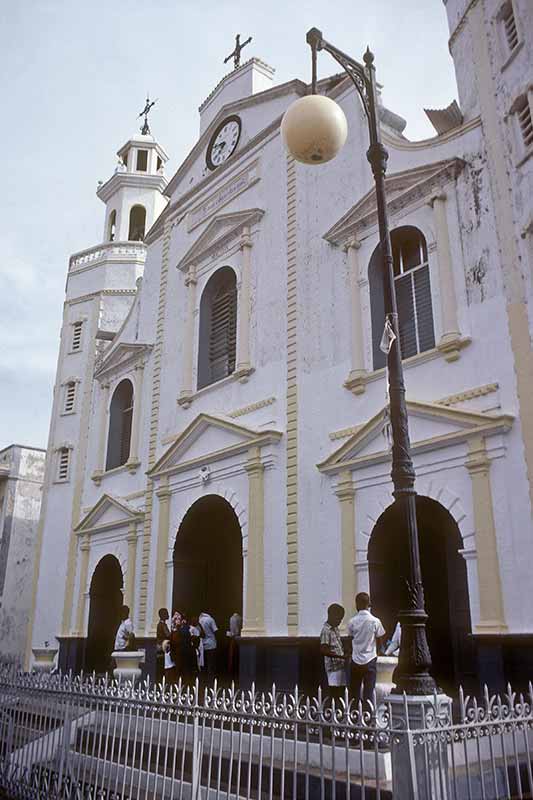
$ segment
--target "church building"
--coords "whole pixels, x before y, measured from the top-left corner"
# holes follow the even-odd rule
[[[172,177],[165,174],[167,153],[147,125],[120,147],[117,170],[96,192],[104,207],[101,241],[70,257],[38,538],[26,664],[32,664],[32,651],[53,642],[62,668],[100,670],[112,644],[122,602],[130,607],[139,645],[146,650],[145,673],[154,675],[156,626],[160,607],[213,614],[223,639],[233,612],[243,614],[239,680],[302,686],[319,678],[318,637],[329,603],[341,602],[351,617],[356,591],[370,591],[373,609],[392,634],[401,602],[406,550],[393,499],[385,356],[379,347],[385,320],[375,194],[367,157],[368,133],[363,107],[344,72],[318,81],[318,92],[336,100],[348,118],[348,140],[336,160],[315,167],[296,163],[284,148],[279,125],[288,105],[311,90],[300,78],[276,85],[272,68],[254,56],[225,75],[199,107],[199,138]],[[460,102],[427,112],[437,133],[423,142],[406,139],[404,119],[380,105],[382,137],[389,154],[386,183],[413,458],[417,477],[420,548],[434,673],[442,686],[517,683],[533,675],[532,514],[533,490],[533,5],[527,0],[445,0]]]

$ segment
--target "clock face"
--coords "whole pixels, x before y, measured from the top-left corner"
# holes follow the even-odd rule
[[[237,116],[232,116],[225,119],[219,126],[214,133],[208,147],[206,161],[208,167],[212,170],[224,163],[234,152],[238,144],[241,131],[241,119]]]

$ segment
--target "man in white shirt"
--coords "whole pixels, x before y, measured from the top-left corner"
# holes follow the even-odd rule
[[[199,617],[199,624],[204,634],[202,638],[203,642],[203,647],[204,661],[207,674],[210,679],[214,679],[216,672],[217,645],[216,634],[218,628],[214,619],[211,615],[206,612],[202,612]]]
[[[135,638],[133,624],[129,616],[130,611],[128,606],[124,605],[123,604],[121,612],[121,622],[116,634],[114,649],[115,651],[126,650],[135,650]]]
[[[352,640],[351,688],[357,703],[361,698],[365,704],[372,701],[375,689],[377,668],[377,648],[378,642],[385,634],[385,630],[380,620],[370,613],[370,597],[365,591],[356,595],[356,604],[357,614],[348,622],[348,630]]]

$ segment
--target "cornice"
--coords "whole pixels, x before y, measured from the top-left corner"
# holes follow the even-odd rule
[[[111,178],[98,188],[96,194],[105,204],[118,190],[124,186],[132,188],[148,188],[157,189],[163,193],[168,181],[164,175],[139,172],[133,173],[120,171],[113,174]]]

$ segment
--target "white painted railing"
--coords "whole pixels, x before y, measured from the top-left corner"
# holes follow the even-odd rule
[[[100,261],[118,259],[130,258],[134,260],[145,260],[146,252],[146,245],[141,242],[108,242],[79,252],[72,255],[69,262],[69,270],[73,271]]]

